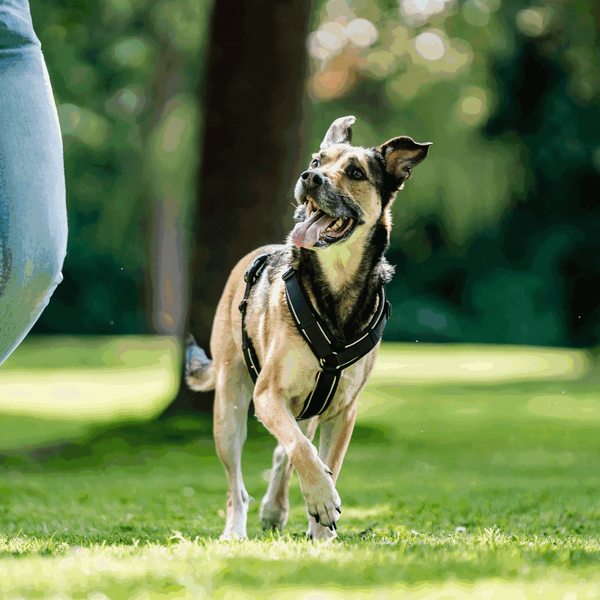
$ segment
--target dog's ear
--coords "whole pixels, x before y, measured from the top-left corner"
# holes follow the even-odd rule
[[[353,116],[346,116],[348,117],[339,118],[334,121],[327,132],[320,146],[320,150],[324,150],[328,147],[335,144],[351,144],[352,132],[351,127],[357,119]]]
[[[431,143],[417,143],[411,138],[407,136],[402,136],[391,139],[377,149],[385,159],[386,170],[393,178],[396,185],[396,189],[401,189],[404,181],[411,177],[412,169],[426,158]]]

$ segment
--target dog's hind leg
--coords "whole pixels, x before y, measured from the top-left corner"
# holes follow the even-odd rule
[[[250,499],[243,482],[241,464],[241,455],[247,432],[248,407],[252,396],[252,382],[241,359],[232,357],[223,361],[215,370],[217,384],[216,389],[214,411],[214,433],[217,452],[225,468],[229,483],[227,498],[227,517],[222,539],[243,539],[247,537],[246,527],[248,506]]]
[[[264,529],[281,529],[286,525],[289,515],[289,484],[293,471],[293,467],[282,445],[278,445],[274,452],[268,489],[261,503],[260,512],[260,519]],[[318,418],[312,418],[299,423],[300,430],[312,442],[318,423]]]

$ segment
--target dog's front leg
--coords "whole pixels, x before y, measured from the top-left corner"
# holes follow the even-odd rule
[[[278,445],[273,454],[273,460],[267,492],[263,498],[260,509],[260,519],[264,529],[281,529],[286,525],[289,515],[289,485],[293,470],[293,467],[282,445]],[[307,438],[312,442],[318,423],[317,417],[299,422],[300,429]]]
[[[333,470],[333,482],[336,483],[341,469],[342,463],[350,441],[356,418],[357,410],[357,403],[355,399],[345,410],[332,419],[320,423],[319,455],[322,461]],[[337,535],[328,527],[324,527],[322,523],[317,522],[309,512],[308,519],[308,527],[307,536],[319,540],[329,540]]]
[[[254,399],[257,416],[265,426],[276,438],[285,451],[298,474],[301,487],[309,514],[325,526],[334,526],[339,517],[340,498],[336,490],[331,476],[332,472],[320,458],[315,447],[303,433],[285,405],[282,391],[277,389],[274,385],[268,386],[269,379],[267,369],[264,369],[257,382]]]

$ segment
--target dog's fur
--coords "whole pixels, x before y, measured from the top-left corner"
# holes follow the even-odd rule
[[[314,385],[320,364],[294,325],[286,301],[282,273],[293,267],[314,308],[339,340],[352,339],[366,326],[377,310],[379,288],[391,279],[393,270],[384,257],[391,230],[391,203],[414,167],[426,157],[429,144],[419,144],[402,135],[374,149],[350,146],[353,117],[344,117],[333,122],[309,168],[299,179],[294,192],[298,205],[294,218],[297,224],[284,245],[265,246],[244,257],[232,271],[218,306],[211,336],[212,362],[197,346],[189,345],[186,378],[192,390],[215,389],[214,428],[216,447],[229,479],[226,524],[222,538],[245,538],[249,497],[242,480],[241,455],[247,431],[248,406],[253,397],[257,416],[277,440],[268,490],[261,504],[260,518],[264,528],[283,528],[289,516],[288,487],[293,468],[297,470],[309,517],[307,536],[327,540],[334,538],[341,502],[335,485],[355,422],[358,396],[366,383],[375,362],[378,347],[343,372],[335,397],[323,415],[299,422],[295,420]],[[246,317],[246,329],[254,345],[262,370],[254,387],[244,361],[241,346],[241,315],[238,308],[245,292],[244,273],[256,257],[265,252],[271,255],[263,272],[251,291]],[[320,215],[343,219],[329,236],[323,236],[323,225],[310,229]],[[319,422],[321,426],[319,452],[311,442]]]

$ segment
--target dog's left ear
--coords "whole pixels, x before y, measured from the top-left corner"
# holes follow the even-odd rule
[[[351,127],[357,119],[353,116],[346,116],[348,117],[339,118],[334,121],[327,132],[320,146],[320,150],[324,150],[328,147],[335,144],[350,144],[352,137],[352,131]]]
[[[402,136],[391,139],[376,149],[382,154],[386,164],[386,170],[394,178],[398,191],[402,186],[404,181],[411,177],[412,169],[426,158],[431,143],[417,143],[411,138],[407,136]]]

